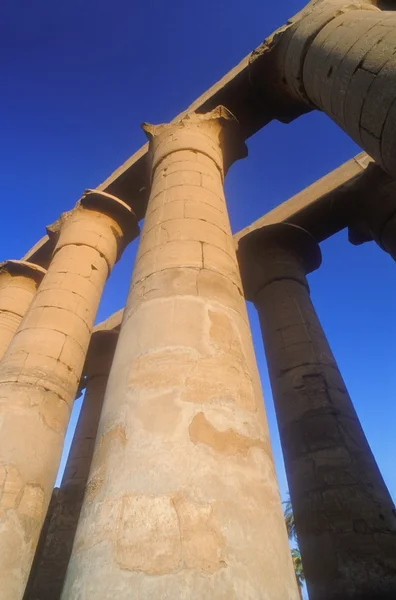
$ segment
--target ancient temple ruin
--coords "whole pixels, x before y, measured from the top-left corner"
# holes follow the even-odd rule
[[[11,257],[0,265],[0,598],[6,600],[165,600],[299,600],[284,522],[245,301],[253,302],[259,315],[301,553],[310,600],[396,599],[396,511],[372,453],[310,297],[307,275],[321,265],[320,242],[347,227],[350,241],[356,245],[373,240],[396,260],[396,21],[393,0],[313,0],[169,124],[143,125],[149,142],[96,189],[86,190],[75,206],[47,228],[47,234],[22,258]],[[231,234],[223,188],[224,178],[234,162],[247,156],[245,140],[274,119],[287,123],[314,109],[327,113],[364,151],[235,235]],[[103,287],[125,246],[141,234],[126,307],[94,327]],[[85,396],[61,486],[53,491],[63,443],[74,399],[85,388]]]

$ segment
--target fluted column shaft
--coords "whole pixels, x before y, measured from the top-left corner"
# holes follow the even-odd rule
[[[239,251],[242,275],[247,296],[254,302],[259,314],[298,538],[310,600],[386,599],[396,597],[396,521],[393,503],[378,468],[310,298],[305,274],[320,265],[320,250],[311,236],[299,228],[283,224],[264,228],[241,241]]]
[[[84,371],[84,379],[85,393],[80,413],[60,487],[49,527],[39,557],[37,557],[37,567],[29,580],[29,593],[24,595],[24,600],[54,600],[60,597],[80,513],[91,463],[104,396],[118,336],[118,332],[104,330],[93,333],[87,355]]]
[[[29,262],[17,260],[8,260],[0,264],[0,359],[2,358],[24,316],[25,315],[41,281],[46,271],[41,267]]]
[[[93,462],[62,598],[68,600],[126,598],[144,600],[155,598],[291,600],[299,598],[290,557],[245,306],[223,192],[224,167],[240,156],[244,148],[236,140],[236,123],[226,109],[220,108],[206,115],[192,115],[175,124],[146,128],[151,138],[152,166],[152,187],[132,281],[104,404]]]
[[[382,11],[375,7],[373,2],[338,0],[310,1],[274,41],[277,65],[286,93],[292,95],[300,102],[308,104],[323,111],[339,125],[360,146],[369,154],[391,175],[396,176],[396,138],[395,133],[396,111],[396,88],[394,84],[396,71],[396,14],[391,11]]]
[[[16,600],[22,597],[29,570],[56,476],[66,428],[78,386],[102,289],[112,267],[122,247],[136,232],[136,221],[129,207],[117,199],[104,193],[88,192],[74,210],[66,214],[52,230],[59,236],[51,263],[23,321],[0,364],[0,575],[2,594],[9,600]]]

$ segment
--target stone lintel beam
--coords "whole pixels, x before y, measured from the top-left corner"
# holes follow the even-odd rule
[[[382,169],[375,167],[376,178],[373,170],[368,178],[364,175],[369,166],[373,165],[372,160],[365,152],[359,154],[261,217],[245,228],[234,234],[234,241],[237,247],[240,240],[250,233],[262,227],[279,223],[289,223],[302,227],[311,233],[318,242],[323,241],[332,235],[349,226],[350,232],[350,241],[356,245],[374,239],[356,216],[357,211],[360,207],[361,191],[365,190],[370,192],[370,197],[376,198],[379,186],[386,186],[388,182],[392,181]],[[123,313],[123,308],[96,325],[94,331],[101,329],[118,329],[121,324]]]
[[[275,118],[287,123],[313,108],[296,98],[292,98],[284,92],[281,82],[273,81],[275,55],[273,49],[281,29],[267,37],[264,42],[193,102],[188,108],[173,119],[173,124],[191,112],[205,113],[220,105],[225,105],[239,121],[243,138],[248,138]],[[98,190],[113,194],[131,205],[139,220],[144,217],[147,205],[149,188],[147,184],[147,162],[148,144],[145,144],[98,186]],[[53,248],[48,236],[43,236],[26,254],[23,258],[47,267]]]
[[[372,159],[364,152],[359,154],[286,201],[276,207],[245,228],[234,234],[234,241],[237,247],[243,237],[255,230],[268,225],[285,222],[300,226],[307,230],[320,242],[348,226],[353,220],[356,202],[352,202],[351,189],[359,185],[359,191],[367,186],[367,179],[363,179],[363,175],[366,171],[368,165],[372,164]],[[119,328],[122,320],[123,310],[121,309],[96,325],[94,330]],[[354,243],[362,243],[371,240],[361,230],[358,238],[356,229],[354,229]],[[379,168],[379,178],[384,182],[389,181],[389,177]],[[375,187],[371,189],[375,196]],[[359,195],[354,193],[353,198]]]
[[[120,309],[111,315],[106,319],[94,326],[93,333],[99,331],[106,331],[114,329],[119,329],[120,325],[121,325],[124,309]]]
[[[317,107],[328,112],[327,108],[307,94],[303,77],[305,56],[320,32],[339,17],[347,13],[368,13],[381,20],[380,31],[370,47],[365,54],[365,47],[370,41],[363,42],[363,58],[371,48],[375,53],[377,40],[382,40],[382,31],[386,53],[392,46],[392,29],[387,22],[383,27],[381,18],[386,20],[388,13],[382,13],[379,8],[391,10],[391,2],[384,2],[349,0],[313,0],[284,26],[266,38],[264,42],[196,100],[183,112],[175,117],[173,123],[178,121],[187,114],[194,112],[204,113],[224,104],[240,122],[242,136],[246,139],[274,119],[288,122]],[[110,193],[130,204],[139,220],[144,217],[148,201],[147,162],[148,145],[145,144],[98,186],[98,190]],[[52,252],[51,240],[46,235],[25,255],[24,260],[30,260],[46,267]],[[389,160],[383,161],[375,138],[368,141],[355,131],[358,124],[343,123],[341,118],[340,123],[355,141],[367,149],[389,170]],[[376,83],[382,100],[380,114],[376,122],[377,130],[386,114],[392,85],[386,78],[389,70],[384,70]],[[388,128],[385,142],[389,156],[393,156],[393,149],[388,147],[392,142],[392,130]],[[355,58],[353,53],[347,56],[346,67],[354,72]],[[346,94],[338,94],[337,82],[334,82],[334,95],[342,99]],[[329,115],[338,122],[338,116],[330,111]],[[364,95],[358,93],[357,97],[363,103]],[[333,66],[334,76],[340,71]],[[368,120],[371,114],[368,105],[367,114]],[[372,39],[359,33],[358,37]],[[361,112],[352,110],[352,116]],[[319,71],[323,71],[321,63]]]
[[[360,189],[359,181],[372,159],[365,153],[361,153],[312,184],[288,200],[282,203],[234,235],[235,244],[239,244],[239,240],[251,232],[264,226],[282,222],[287,222],[302,227],[308,231],[320,242],[348,226],[354,213],[356,203],[351,200],[355,198],[354,189]],[[388,177],[382,171],[384,182]]]
[[[22,258],[23,261],[29,261],[41,266],[47,268],[50,263],[55,246],[55,238],[51,237],[46,234],[31,248],[30,248]]]
[[[207,113],[219,106],[224,106],[235,116],[240,126],[241,136],[246,140],[275,118],[288,122],[311,109],[298,102],[294,102],[292,107],[289,102],[284,104],[281,109],[278,97],[272,99],[272,90],[261,83],[258,87],[252,77],[252,64],[254,60],[255,69],[264,60],[262,51],[258,57],[256,48],[238,64],[190,105],[186,110],[176,116],[170,123],[175,124],[187,115],[193,113]],[[148,144],[145,144],[122,165],[107,178],[98,188],[115,194],[126,201],[131,203],[139,219],[143,218],[146,210],[149,190],[147,175],[148,170],[147,165]]]
[[[252,52],[191,104],[188,108],[173,119],[172,123],[176,123],[188,114],[196,112],[204,113],[213,109],[220,105],[226,106],[238,119],[245,138],[252,135],[272,120],[271,111],[263,108],[263,100],[257,103],[256,93],[250,82],[250,63]],[[147,205],[149,189],[147,178],[148,168],[148,144],[146,144],[137,151],[122,165],[118,168],[102,183],[96,189],[110,193],[130,204],[139,220],[144,217]],[[47,236],[43,236],[25,255],[23,260],[31,260],[43,266],[48,266],[53,249],[53,244]]]
[[[250,225],[234,235],[235,242],[252,230],[268,224],[286,221],[303,227],[312,233],[318,241],[324,240],[348,225],[348,216],[344,191],[346,191],[344,184],[354,183],[355,179],[364,171],[372,160],[366,153],[362,152],[291,198],[278,206]],[[24,255],[23,260],[29,260],[45,267],[49,264],[56,241],[46,235],[37,244]]]

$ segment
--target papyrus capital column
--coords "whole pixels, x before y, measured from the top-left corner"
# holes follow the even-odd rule
[[[299,596],[292,566],[276,480],[259,381],[223,190],[223,177],[230,160],[246,152],[237,137],[238,125],[227,110],[220,108],[208,114],[188,116],[179,122],[156,127],[148,126],[152,157],[152,186],[139,249],[116,352],[108,384],[89,480],[62,597],[66,600],[89,598],[112,599],[116,589],[119,597],[143,600],[157,598],[283,600],[297,600]]]
[[[57,472],[65,432],[81,375],[96,313],[105,281],[123,246],[135,236],[138,230],[135,216],[127,205],[116,198],[102,192],[88,191],[73,211],[62,216],[57,224],[49,228],[49,232],[58,236],[52,261],[32,302],[0,365],[0,480],[2,484],[0,496],[0,576],[2,591],[7,600],[21,599]]]
[[[262,228],[241,239],[238,254],[246,296],[255,303],[259,316],[269,371],[296,528],[310,600],[344,600],[366,598],[391,599],[396,593],[396,519],[392,500],[382,478],[312,303],[305,274],[320,266],[321,256],[318,244],[306,231],[293,225],[279,224]]]
[[[8,260],[0,264],[0,359],[2,358],[19,325],[27,311],[41,281],[46,271],[38,265],[26,261],[16,260]]]
[[[247,156],[247,147],[239,132],[239,126],[232,114],[223,105],[206,114],[189,114],[177,123],[154,125],[143,123],[142,127],[150,141],[151,173],[154,175],[160,163],[175,152],[190,151],[197,157],[199,155],[206,156],[213,161],[221,173],[223,178],[229,168],[234,162]],[[206,161],[209,171],[211,165]],[[184,156],[191,159],[194,155]]]
[[[246,298],[251,301],[256,302],[261,290],[271,283],[289,279],[298,282],[309,290],[306,274],[315,270],[321,265],[321,252],[319,246],[312,236],[300,227],[282,223],[274,225],[270,225],[250,233],[239,241],[238,252],[238,258],[241,269],[242,279]]]

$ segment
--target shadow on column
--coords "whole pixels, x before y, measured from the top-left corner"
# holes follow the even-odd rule
[[[310,600],[380,600],[396,598],[396,521],[393,503],[374,458],[310,298],[306,274],[318,268],[321,262],[320,249],[313,237],[303,229],[289,224],[277,224],[257,230],[240,240],[239,257],[246,297],[255,303],[259,315],[296,527]]]
[[[39,543],[23,600],[59,600],[67,568],[72,549],[95,444],[97,430],[110,369],[118,337],[118,331],[96,331],[92,336],[84,371],[83,385],[86,391],[60,488],[54,490],[47,517],[42,530]]]

